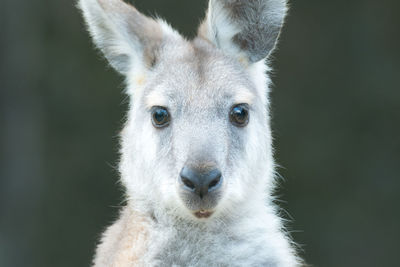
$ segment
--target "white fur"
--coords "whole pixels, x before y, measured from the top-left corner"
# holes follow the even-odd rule
[[[176,86],[175,91],[187,95],[187,99],[181,104],[189,110],[198,104],[200,114],[218,98],[220,92],[204,89],[204,95],[199,95],[197,90],[191,91],[190,86],[196,86],[197,76],[185,64],[179,65],[180,59],[193,54],[195,48],[163,21],[158,21],[165,42],[163,59],[172,61],[157,63],[166,68],[157,74],[143,62],[143,46],[135,36],[130,36],[123,22],[126,14],[110,13],[99,5],[99,0],[80,0],[80,5],[94,41],[107,57],[115,68],[126,76],[127,92],[132,98],[125,127],[121,134],[121,153],[120,170],[122,182],[126,189],[127,203],[119,218],[104,234],[94,260],[94,266],[279,266],[286,267],[297,266],[301,263],[284,229],[272,200],[272,191],[274,187],[274,165],[268,107],[269,78],[267,74],[268,68],[263,61],[251,64],[246,58],[246,54],[230,41],[239,28],[230,22],[226,11],[218,0],[211,0],[209,13],[200,35],[215,44],[214,48],[200,40],[198,45],[206,47],[207,51],[219,50],[242,63],[236,63],[221,56],[216,52],[209,52],[216,57],[209,64],[222,72],[213,73],[216,87],[229,84],[231,71],[225,64],[243,67],[243,81],[249,82],[248,88],[255,88],[255,91],[237,88],[235,82],[230,83],[229,93],[234,95],[234,101],[242,101],[259,107],[245,131],[247,135],[240,155],[229,155],[224,146],[228,138],[225,124],[221,125],[218,119],[207,121],[200,117],[183,118],[170,140],[164,140],[164,146],[160,147],[160,131],[154,128],[145,110],[155,106],[167,106],[178,100],[168,98],[167,92]],[[215,159],[226,177],[222,197],[215,209],[213,216],[207,219],[197,219],[187,207],[177,193],[178,184],[176,177],[193,149],[200,149],[207,143],[216,154]],[[161,84],[154,84],[158,76],[180,65],[180,70]],[[128,55],[130,64],[122,67],[115,59],[119,54]],[[108,0],[119,7],[124,6],[117,0]],[[234,168],[225,162],[227,157],[234,163]],[[175,152],[172,162],[165,162]],[[217,85],[218,80],[228,81]],[[216,30],[219,36],[217,41]]]
[[[208,14],[206,20],[208,30],[207,35],[208,39],[215,43],[223,50],[227,53],[239,57],[246,57],[235,44],[234,46],[231,40],[235,34],[239,33],[239,28],[234,21],[233,23],[229,18],[227,13],[224,9],[221,3],[218,1],[211,0],[209,6]]]

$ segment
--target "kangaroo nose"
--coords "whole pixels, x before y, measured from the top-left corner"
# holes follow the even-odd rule
[[[185,189],[193,192],[202,198],[209,193],[217,189],[221,186],[222,182],[222,178],[221,173],[218,169],[206,170],[198,168],[192,168],[187,166],[182,169],[180,175],[180,179],[183,184]]]

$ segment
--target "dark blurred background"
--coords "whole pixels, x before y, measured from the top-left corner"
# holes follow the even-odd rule
[[[275,86],[272,95],[273,124],[277,161],[282,167],[279,171],[285,179],[278,194],[282,200],[281,206],[294,218],[289,225],[296,242],[303,245],[303,255],[308,263],[317,266],[398,266],[400,230],[400,44],[400,2],[395,0],[325,0],[292,0],[290,13],[273,61]],[[127,106],[120,77],[111,69],[94,49],[73,1],[35,0],[0,0],[0,266],[89,266],[99,234],[114,219],[123,200],[115,167],[118,156],[118,136]],[[192,37],[205,10],[206,0],[136,0],[135,5],[147,14],[162,16],[183,33]]]

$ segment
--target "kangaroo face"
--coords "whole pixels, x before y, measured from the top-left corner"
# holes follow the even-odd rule
[[[151,209],[181,217],[199,220],[228,214],[255,199],[263,199],[272,182],[273,167],[267,104],[268,81],[264,60],[274,48],[286,10],[286,3],[282,0],[211,0],[206,18],[200,27],[198,37],[190,41],[186,40],[164,23],[144,16],[133,7],[120,0],[81,0],[80,5],[94,41],[113,67],[127,78],[127,89],[131,102],[127,123],[122,135],[122,155],[120,167],[122,179],[128,191],[128,198],[152,207]]]
[[[138,151],[147,151],[149,158],[142,158],[138,155],[134,160],[140,161],[138,168],[144,168],[152,173],[145,178],[152,180],[153,189],[161,198],[160,202],[169,204],[170,208],[179,207],[183,208],[183,212],[188,212],[200,218],[207,217],[224,205],[224,200],[230,204],[242,201],[248,191],[258,183],[255,163],[264,158],[267,152],[266,141],[261,139],[268,133],[266,109],[261,99],[265,96],[261,96],[248,72],[244,69],[241,63],[226,56],[203,39],[197,39],[192,42],[181,41],[181,43],[170,45],[166,44],[159,53],[158,59],[142,91],[134,101],[133,124],[132,136],[126,136],[137,143]],[[178,54],[175,47],[179,47]]]

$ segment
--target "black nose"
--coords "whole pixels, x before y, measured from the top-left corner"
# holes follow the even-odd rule
[[[209,193],[217,189],[221,186],[222,182],[221,172],[217,169],[208,170],[197,168],[188,167],[184,167],[180,173],[180,177],[185,189],[193,192],[202,198]]]

